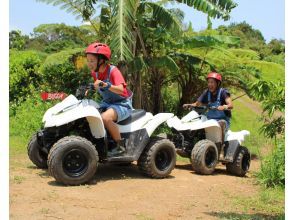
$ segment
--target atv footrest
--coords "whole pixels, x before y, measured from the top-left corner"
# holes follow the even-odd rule
[[[131,156],[127,156],[121,155],[123,156],[116,156],[108,158],[108,161],[111,162],[131,162],[136,160]]]

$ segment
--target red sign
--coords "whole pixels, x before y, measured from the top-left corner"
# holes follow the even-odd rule
[[[52,100],[64,100],[62,99],[66,98],[67,94],[63,93],[64,92],[60,93],[51,93],[43,92],[40,94],[43,101]]]

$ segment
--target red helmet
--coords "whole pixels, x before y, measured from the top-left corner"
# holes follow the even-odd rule
[[[211,78],[213,78],[221,82],[222,81],[222,77],[221,74],[215,72],[211,72],[207,75],[206,79]]]
[[[109,61],[111,57],[111,51],[110,47],[106,44],[100,43],[98,42],[96,42],[91,44],[86,48],[85,53],[88,54],[86,53],[95,54],[99,54],[104,55]]]

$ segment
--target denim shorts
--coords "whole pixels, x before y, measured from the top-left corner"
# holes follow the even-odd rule
[[[105,102],[101,102],[100,105],[100,110],[105,111],[111,108],[115,110],[117,114],[117,118],[118,117],[116,122],[119,122],[124,120],[130,116],[132,111],[132,109],[128,106],[126,104],[126,106],[119,104],[110,104]]]

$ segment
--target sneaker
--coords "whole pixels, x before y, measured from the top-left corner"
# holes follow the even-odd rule
[[[125,140],[123,139],[121,140],[120,141],[116,143],[116,147],[114,148],[110,151],[108,151],[108,156],[115,156],[123,154],[126,150],[125,145]]]

